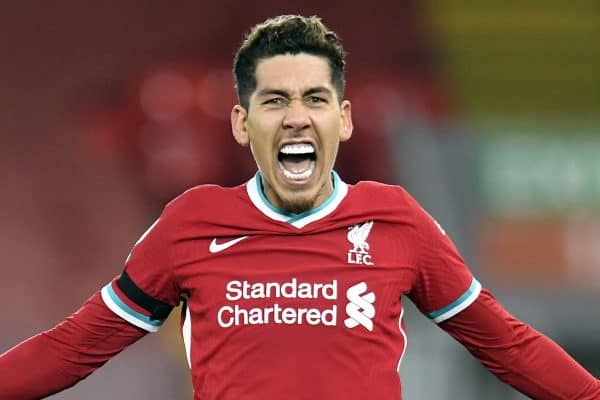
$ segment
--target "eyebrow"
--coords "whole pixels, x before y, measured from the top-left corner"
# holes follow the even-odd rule
[[[260,90],[257,94],[258,97],[262,97],[272,95],[276,95],[284,97],[289,99],[291,97],[289,92],[284,90],[276,89],[267,88]],[[324,86],[313,87],[308,89],[302,93],[302,97],[309,96],[318,93],[323,93],[331,94],[332,90]]]
[[[319,86],[317,87],[309,88],[308,90],[304,92],[303,96],[308,96],[313,94],[320,93],[332,94],[332,93],[331,89],[328,88],[323,86]]]

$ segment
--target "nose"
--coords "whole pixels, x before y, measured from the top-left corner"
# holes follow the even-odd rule
[[[299,131],[305,129],[311,125],[311,120],[309,115],[309,111],[306,106],[302,101],[291,101],[286,109],[286,113],[283,120],[283,127],[290,130]]]

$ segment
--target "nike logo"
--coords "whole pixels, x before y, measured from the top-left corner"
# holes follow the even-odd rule
[[[243,236],[221,243],[217,243],[216,238],[214,238],[211,242],[209,246],[209,251],[212,253],[217,253],[222,251],[230,247],[247,238],[249,237],[247,236]]]

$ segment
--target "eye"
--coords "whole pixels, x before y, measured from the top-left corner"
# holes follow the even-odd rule
[[[285,99],[281,97],[275,97],[266,100],[261,104],[270,105],[281,105],[285,104]]]
[[[307,96],[306,102],[310,104],[317,104],[324,103],[328,102],[324,98],[317,96],[309,96],[308,98]]]

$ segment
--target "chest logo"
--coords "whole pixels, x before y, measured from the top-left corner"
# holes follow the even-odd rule
[[[216,238],[212,240],[209,246],[209,249],[210,253],[217,253],[229,248],[230,247],[247,238],[249,236],[243,236],[225,242],[219,243],[218,244]]]
[[[375,309],[374,304],[376,296],[373,292],[366,293],[368,289],[366,282],[361,282],[351,287],[347,290],[346,296],[349,302],[346,307],[346,311],[348,318],[344,321],[346,328],[354,328],[361,325],[370,331],[373,331],[373,319],[375,315]]]
[[[348,264],[371,265],[374,265],[371,260],[371,256],[369,252],[370,248],[367,239],[371,231],[373,225],[373,221],[369,221],[362,224],[358,224],[350,227],[347,236],[348,241],[353,245],[353,248],[348,251],[347,258]]]

